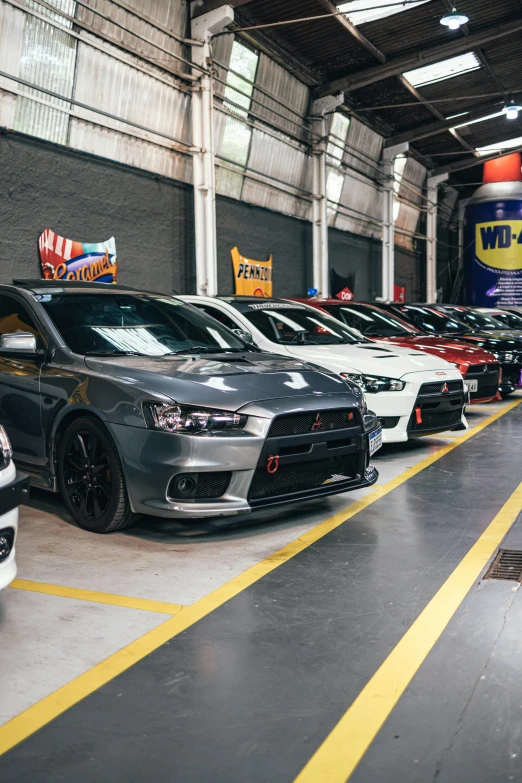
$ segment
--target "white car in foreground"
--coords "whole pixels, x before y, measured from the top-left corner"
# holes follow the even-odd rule
[[[203,310],[229,328],[239,333],[263,350],[295,357],[324,367],[359,384],[366,394],[368,407],[375,412],[381,422],[383,430],[383,442],[403,442],[409,438],[452,429],[466,429],[467,424],[464,414],[466,397],[462,376],[458,368],[436,356],[413,350],[367,340],[362,334],[312,307],[284,300],[249,297],[229,297],[217,298],[188,295],[181,298]]]
[[[12,452],[10,443],[4,428],[0,425],[0,589],[7,587],[16,576],[15,546],[18,524],[18,506],[27,501],[29,490],[29,481],[28,477],[17,471],[12,460]]]

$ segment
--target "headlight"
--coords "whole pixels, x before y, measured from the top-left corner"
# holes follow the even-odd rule
[[[12,449],[9,438],[3,426],[0,425],[0,469],[4,469],[10,463],[12,456]]]
[[[212,409],[203,408],[166,403],[147,403],[145,407],[147,423],[150,427],[164,431],[191,434],[209,431],[236,431],[244,429],[247,419],[246,415]]]
[[[376,393],[384,391],[402,391],[405,387],[405,382],[393,378],[349,373],[341,373],[341,377],[348,379],[359,385],[364,392],[372,393]]]

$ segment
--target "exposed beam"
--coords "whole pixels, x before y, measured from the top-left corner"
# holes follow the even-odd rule
[[[382,64],[356,72],[351,73],[326,83],[316,89],[316,98],[342,91],[353,91],[412,69],[426,65],[469,51],[490,41],[514,34],[522,29],[522,20],[520,16],[512,21],[504,24],[490,27],[487,30],[462,37],[454,41],[425,48],[409,54],[393,58]]]
[[[471,158],[458,162],[439,167],[430,172],[429,171],[430,176],[437,176],[446,173],[450,174],[452,173],[479,165],[487,161],[508,155],[517,152],[522,152],[522,144],[521,146],[510,148],[501,153],[496,153],[489,155],[483,155]]]
[[[465,125],[473,121],[482,119],[495,112],[495,107],[490,104],[483,104],[472,112],[468,112],[468,117],[455,117],[449,121],[445,119],[437,122],[421,124],[404,132],[387,138],[384,143],[384,147],[393,146],[404,141],[414,142],[443,132],[458,125]]]
[[[251,0],[192,0],[191,4],[191,14],[192,18],[202,15],[222,6],[227,5],[232,6],[234,9],[253,1]]]
[[[344,15],[339,15],[339,10],[335,4],[329,0],[317,0],[326,10],[336,14],[335,18],[341,25],[346,30],[369,52],[378,60],[382,63],[386,63],[386,56],[364,36],[356,26]]]

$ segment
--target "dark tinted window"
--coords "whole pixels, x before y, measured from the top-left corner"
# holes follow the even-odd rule
[[[341,320],[347,325],[357,329],[365,335],[369,337],[375,336],[382,337],[405,336],[412,336],[416,334],[415,329],[410,329],[402,322],[391,314],[383,312],[375,308],[369,307],[362,305],[352,305],[348,306],[340,304],[338,305],[322,305],[331,315]]]
[[[39,330],[32,316],[26,306],[18,300],[12,297],[4,295],[0,295],[0,335],[18,332],[29,332],[38,337]]]
[[[418,328],[425,332],[433,334],[463,334],[469,331],[469,327],[448,315],[427,307],[409,306],[403,307],[399,305],[399,316],[402,314]]]
[[[495,320],[500,322],[503,326],[506,330],[506,328],[518,330],[522,330],[522,317],[511,313],[503,311],[504,312],[495,312],[494,316]]]
[[[205,304],[201,304],[197,303],[195,306],[197,307],[208,315],[217,320],[226,327],[230,329],[236,329],[241,328],[239,324],[234,321],[225,313],[219,309],[209,305]]]
[[[501,322],[490,316],[478,311],[470,310],[450,310],[449,313],[467,325],[472,329],[477,330],[490,330],[503,331],[506,327]]]
[[[202,349],[210,351],[234,350],[241,351],[246,349],[245,344],[217,322],[195,308],[172,298],[137,294],[103,293],[96,294],[44,294],[37,297],[72,351],[81,354],[92,352],[129,353],[151,356]]]
[[[259,309],[242,309],[243,313],[253,325],[257,327],[266,338],[277,343],[284,344],[354,344],[358,342],[366,342],[365,338],[348,328],[338,321],[318,311],[304,307],[279,305],[272,309],[268,306],[259,306]]]

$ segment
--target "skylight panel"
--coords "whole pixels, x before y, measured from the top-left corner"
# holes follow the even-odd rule
[[[354,25],[358,25],[395,15],[411,9],[428,1],[429,0],[410,0],[403,5],[398,5],[397,0],[373,0],[369,3],[368,0],[350,0],[352,1],[336,5],[338,10],[342,11]]]
[[[498,142],[485,146],[481,147],[477,147],[476,150],[480,155],[486,155],[494,153],[499,152],[516,147],[522,147],[522,136],[505,141]]]
[[[464,54],[406,72],[403,75],[413,87],[419,87],[438,82],[479,69],[481,65],[474,52],[469,52]]]

